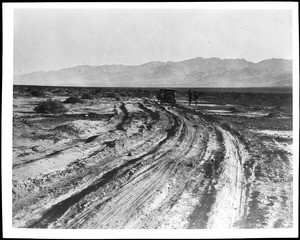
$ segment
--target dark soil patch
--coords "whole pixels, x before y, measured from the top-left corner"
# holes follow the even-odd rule
[[[85,142],[85,143],[89,143],[95,140],[99,135],[94,135],[96,136],[92,136],[86,139]]]

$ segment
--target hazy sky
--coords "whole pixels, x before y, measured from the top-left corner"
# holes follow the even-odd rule
[[[279,58],[292,59],[292,10],[196,10],[178,9],[169,10],[157,9],[137,9],[133,10],[125,9],[120,10],[114,9],[107,10],[99,9],[16,9],[14,19],[14,74],[21,74],[36,71],[56,70],[79,65],[96,65],[114,64],[139,65],[151,61],[180,61],[196,57],[241,58],[254,62],[270,58]]]

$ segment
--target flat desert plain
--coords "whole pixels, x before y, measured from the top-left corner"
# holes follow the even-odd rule
[[[92,229],[180,229],[229,228],[290,228],[293,224],[293,175],[292,94],[217,92],[199,92],[199,100],[189,105],[186,90],[178,91],[176,104],[160,104],[156,98],[156,89],[118,89],[14,86],[13,115],[13,228]],[[48,99],[60,101],[65,108],[65,112],[36,112],[38,104]],[[76,103],[65,101],[71,96],[80,100]]]

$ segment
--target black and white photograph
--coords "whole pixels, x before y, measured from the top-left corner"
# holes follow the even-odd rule
[[[2,200],[4,236],[22,238],[214,238],[298,237],[299,127],[299,31],[298,2],[248,2],[142,3],[3,3],[3,31],[2,126]]]

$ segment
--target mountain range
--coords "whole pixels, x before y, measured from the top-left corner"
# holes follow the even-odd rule
[[[155,61],[136,66],[120,65],[113,65],[93,66],[85,65],[67,68],[56,71],[43,71],[20,75],[14,75],[14,85],[37,85],[60,86],[78,86],[101,87],[200,87],[215,87],[219,88],[224,87],[237,87],[241,88],[246,87],[292,87],[292,60],[281,59],[277,58],[268,59],[255,63],[247,61],[243,59],[230,59],[208,58],[197,57],[192,59],[176,62],[163,62]]]

